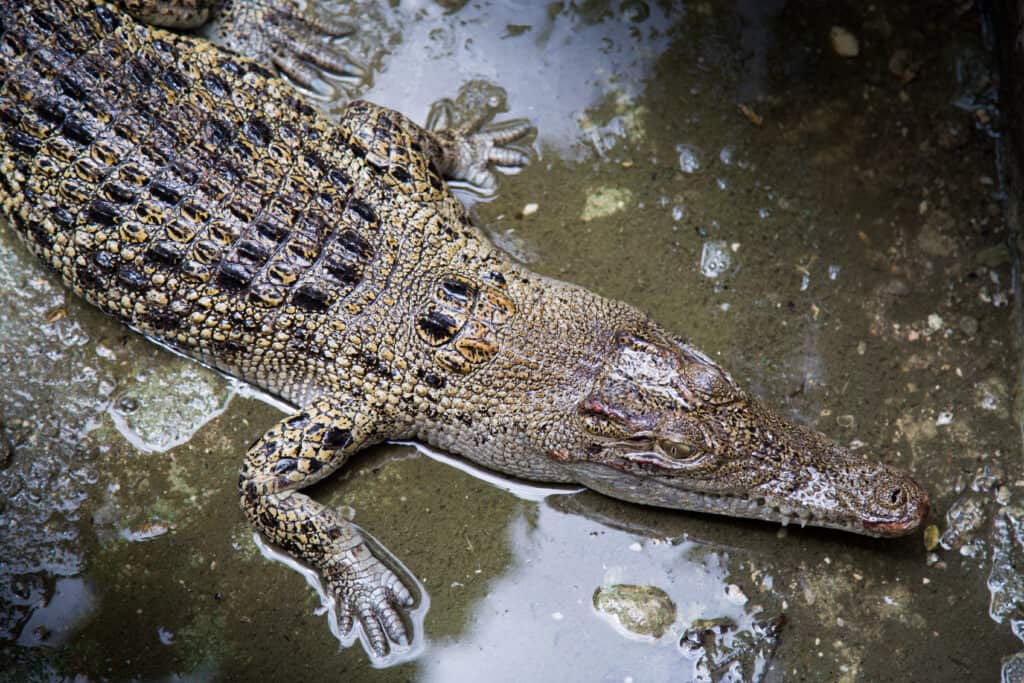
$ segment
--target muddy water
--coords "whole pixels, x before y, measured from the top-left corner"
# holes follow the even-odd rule
[[[12,680],[63,678],[234,680],[243,678],[388,681],[515,680],[998,680],[1003,660],[1023,649],[1024,587],[1013,568],[1022,562],[1020,438],[1012,403],[1011,281],[996,168],[992,74],[978,17],[962,3],[877,3],[873,7],[773,2],[661,4],[629,0],[572,4],[457,2],[335,8],[364,22],[349,49],[372,69],[356,93],[424,119],[439,96],[508,107],[507,117],[530,117],[538,130],[531,167],[502,181],[498,198],[473,201],[477,222],[531,268],[637,304],[720,360],[740,382],[787,415],[914,473],[934,496],[930,531],[895,542],[644,508],[585,493],[539,490],[476,476],[399,445],[376,449],[314,491],[320,500],[344,507],[408,566],[431,595],[420,652],[405,664],[374,670],[360,647],[340,651],[313,592],[297,574],[262,557],[236,505],[235,483],[242,452],[281,412],[228,381],[156,347],[70,298],[4,230],[0,239],[0,677]],[[660,637],[635,633],[614,612],[595,609],[595,594],[629,597],[626,586],[656,588]]]

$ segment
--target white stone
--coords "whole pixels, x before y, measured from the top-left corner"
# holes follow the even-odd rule
[[[856,36],[847,29],[841,26],[833,26],[830,31],[830,38],[833,49],[837,55],[846,58],[858,57],[860,51],[859,42]]]

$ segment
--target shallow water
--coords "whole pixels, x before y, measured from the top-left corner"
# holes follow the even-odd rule
[[[637,304],[719,360],[746,387],[787,415],[912,472],[933,494],[932,532],[894,541],[643,508],[588,493],[529,491],[441,464],[408,446],[379,447],[315,490],[319,500],[346,507],[416,575],[430,595],[421,654],[400,666],[374,670],[360,647],[340,651],[314,593],[297,574],[262,557],[235,502],[236,469],[247,446],[282,414],[226,380],[143,340],[67,295],[4,230],[0,241],[0,678],[220,679],[468,680],[485,670],[492,680],[997,680],[1004,659],[1024,649],[1024,591],[1015,570],[1022,558],[1020,434],[1012,406],[1011,267],[1000,210],[990,94],[993,81],[977,16],[955,3],[877,3],[872,9],[806,2],[656,3],[628,0],[571,4],[455,2],[336,8],[365,22],[350,48],[374,68],[358,94],[425,120],[432,102],[443,96],[485,99],[503,87],[509,117],[527,117],[538,127],[533,164],[501,180],[498,197],[473,203],[478,224],[531,268]],[[675,617],[660,638],[632,634],[593,606],[594,591],[622,584],[660,587],[675,606]],[[857,57],[839,58],[829,40],[832,26],[845,26],[860,43]]]

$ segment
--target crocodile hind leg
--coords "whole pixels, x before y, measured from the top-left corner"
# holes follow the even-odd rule
[[[317,95],[328,96],[329,80],[348,90],[366,78],[366,68],[339,44],[339,40],[354,32],[355,28],[345,22],[313,16],[298,0],[220,0],[213,9],[211,21],[203,31],[204,35],[221,44],[289,77],[293,82]]]
[[[349,88],[366,77],[366,69],[338,44],[338,39],[349,35],[355,30],[349,23],[315,17],[297,0],[118,0],[121,7],[138,21],[152,25],[182,30],[202,29],[203,34],[227,48],[251,58],[270,70],[278,70],[299,85],[315,93],[322,94],[320,84],[324,84],[324,76]]]
[[[240,502],[247,518],[266,538],[319,572],[330,595],[336,599],[340,628],[347,634],[358,619],[370,645],[377,655],[385,656],[393,643],[404,647],[410,640],[404,614],[416,601],[400,578],[377,558],[358,529],[336,511],[320,504],[298,490],[319,481],[343,465],[350,455],[365,446],[380,440],[375,429],[374,411],[357,405],[359,401],[348,402],[320,398],[298,414],[285,419],[269,431],[250,448],[240,472],[239,485]]]

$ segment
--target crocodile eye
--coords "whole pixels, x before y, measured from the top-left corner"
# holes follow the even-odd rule
[[[673,444],[668,445],[666,450],[668,455],[673,458],[679,458],[688,456],[692,452],[692,448],[684,444]]]
[[[889,479],[889,480],[878,483],[876,490],[872,497],[876,504],[882,509],[893,512],[900,512],[904,510],[908,504],[911,497],[907,487],[902,481]]]
[[[698,460],[702,454],[686,443],[665,439],[659,439],[657,442],[658,449],[666,456],[679,463],[685,463]]]

